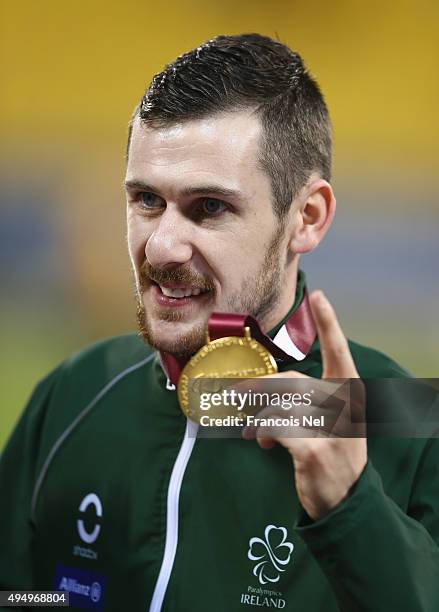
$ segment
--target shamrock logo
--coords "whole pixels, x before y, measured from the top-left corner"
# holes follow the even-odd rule
[[[277,527],[273,525],[268,525],[265,529],[264,535],[265,539],[254,537],[249,540],[249,545],[248,556],[249,560],[257,562],[253,570],[253,575],[257,577],[262,585],[269,582],[273,583],[279,581],[281,573],[285,571],[285,566],[289,563],[294,547],[292,543],[286,541],[287,535],[287,530],[283,527]]]

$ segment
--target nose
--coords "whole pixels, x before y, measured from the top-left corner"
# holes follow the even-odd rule
[[[164,268],[170,266],[181,265],[188,262],[192,258],[193,250],[190,238],[191,230],[189,220],[185,218],[175,210],[168,206],[157,220],[157,224],[147,241],[145,247],[145,254],[147,259],[151,266]]]

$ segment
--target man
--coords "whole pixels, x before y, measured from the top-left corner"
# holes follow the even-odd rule
[[[396,610],[432,612],[439,609],[439,586],[438,451],[436,440],[278,437],[248,427],[243,436],[253,440],[197,437],[197,425],[180,411],[175,388],[182,368],[205,343],[207,326],[221,337],[245,333],[234,326],[240,314],[254,316],[262,329],[260,341],[272,350],[283,377],[342,378],[405,377],[407,372],[380,353],[345,340],[330,303],[320,291],[310,296],[308,307],[303,273],[298,270],[299,255],[315,249],[327,231],[335,213],[335,198],[330,184],[331,134],[328,112],[317,84],[307,72],[299,56],[280,43],[257,34],[216,38],[182,56],[153,79],[131,121],[126,174],[128,244],[136,285],[138,320],[143,341],[134,335],[109,339],[70,358],[40,383],[6,449],[0,470],[2,547],[0,587],[68,590],[73,607],[112,610],[219,612],[266,608],[331,612]]]

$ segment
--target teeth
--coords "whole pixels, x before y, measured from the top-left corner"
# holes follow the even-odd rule
[[[197,296],[204,291],[199,288],[184,288],[172,289],[160,286],[161,291],[165,296],[175,298],[180,298],[192,296]]]

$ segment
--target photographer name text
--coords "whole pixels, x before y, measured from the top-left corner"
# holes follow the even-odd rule
[[[203,415],[200,419],[200,425],[204,427],[241,427],[245,425],[249,426],[264,427],[295,427],[314,428],[312,427],[323,428],[325,425],[325,415],[318,416],[320,417],[303,415],[300,417],[291,416],[287,417],[259,417],[251,415],[241,416],[228,415],[224,417],[211,417],[207,415]]]

